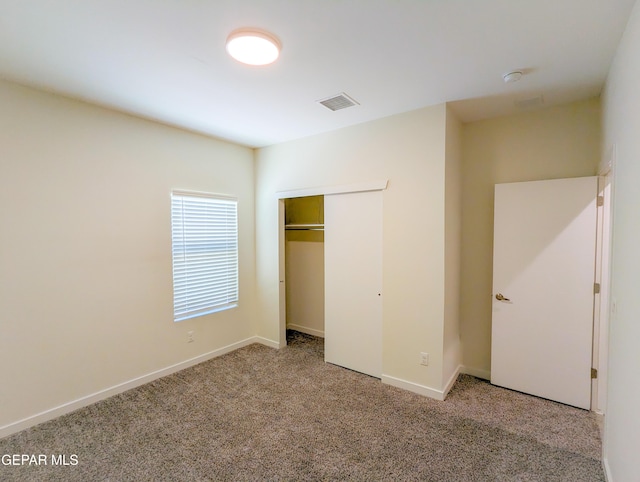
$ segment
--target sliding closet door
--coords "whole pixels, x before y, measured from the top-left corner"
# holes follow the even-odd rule
[[[325,361],[376,377],[381,377],[382,369],[382,191],[327,195],[324,200],[325,240]]]

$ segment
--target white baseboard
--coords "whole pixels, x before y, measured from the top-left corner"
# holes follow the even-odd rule
[[[278,343],[258,336],[254,336],[170,366],[133,379],[111,387],[63,404],[15,422],[0,427],[0,439],[46,421],[50,420],[118,394],[145,384],[157,379],[174,373],[254,343],[259,343],[274,348],[278,348]]]
[[[276,349],[282,348],[278,342],[262,337],[258,336],[254,336],[256,337],[253,337],[253,342],[262,344],[268,347]]]
[[[322,331],[310,328],[295,324],[287,324],[287,329],[289,329],[304,333],[310,335],[318,337],[324,338],[324,331]]]
[[[445,397],[445,393],[443,391],[434,389],[423,385],[386,375],[382,375],[381,379],[382,383],[388,384],[392,386],[406,390],[431,398],[442,401]]]
[[[388,384],[398,388],[410,391],[421,395],[441,401],[445,400],[447,395],[454,385],[460,372],[462,366],[459,365],[446,383],[444,390],[439,390],[412,382],[387,375],[382,375],[381,379],[382,383]]]
[[[602,464],[606,482],[614,482],[609,465],[608,460],[608,458],[603,458]]]
[[[460,373],[460,371],[463,365],[459,365],[454,371],[454,372],[451,376],[447,382],[443,391],[443,400],[444,400],[454,385]]]
[[[466,374],[490,381],[491,377],[491,372],[486,370],[469,367],[462,365],[460,368],[460,373]]]

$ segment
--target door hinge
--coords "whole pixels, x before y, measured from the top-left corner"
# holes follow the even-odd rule
[[[604,197],[602,196],[597,196],[597,206],[600,207],[604,205]]]
[[[600,283],[594,283],[594,294],[599,294],[601,290],[601,288]]]
[[[597,379],[598,375],[598,372],[596,368],[591,368],[591,379]]]

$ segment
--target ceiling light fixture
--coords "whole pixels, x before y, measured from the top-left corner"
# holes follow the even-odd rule
[[[520,70],[516,70],[503,74],[503,79],[505,83],[509,83],[516,82],[522,78],[523,72]]]
[[[234,31],[229,35],[226,41],[226,50],[233,58],[242,63],[255,66],[267,65],[273,63],[279,56],[281,48],[280,43],[276,37],[263,30],[243,28]]]

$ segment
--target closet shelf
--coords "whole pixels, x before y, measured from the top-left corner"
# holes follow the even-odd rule
[[[324,230],[324,224],[289,224],[285,225],[285,230]]]

